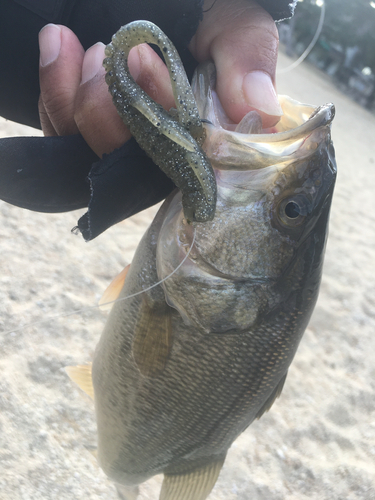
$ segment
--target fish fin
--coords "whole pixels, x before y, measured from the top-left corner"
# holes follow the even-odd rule
[[[71,380],[78,385],[78,387],[84,391],[90,398],[94,399],[94,392],[92,380],[92,365],[91,363],[87,365],[69,366],[65,368],[66,371]]]
[[[135,500],[138,498],[139,492],[139,488],[138,486],[132,487],[130,487],[118,484],[115,484],[116,489],[120,500]]]
[[[107,308],[106,307],[107,303],[115,301],[119,296],[122,289],[124,285],[125,279],[130,267],[130,263],[114,278],[110,284],[106,289],[103,294],[99,302],[99,306],[103,309]]]
[[[138,319],[135,328],[133,343],[133,356],[141,373],[145,376],[152,377],[156,377],[162,373],[166,365],[172,346],[171,307],[164,302],[156,302],[151,306],[148,304],[147,299],[143,298],[138,315]]]
[[[96,446],[90,445],[84,445],[85,449],[96,459],[98,459],[98,451]]]
[[[268,411],[269,411],[272,406],[274,402],[281,394],[282,390],[284,386],[287,375],[287,372],[281,379],[269,397],[258,412],[256,416],[257,419],[260,419],[263,414]]]
[[[225,460],[225,456],[191,472],[184,474],[164,474],[164,479],[160,495],[159,500],[204,500],[207,498],[215,484]]]

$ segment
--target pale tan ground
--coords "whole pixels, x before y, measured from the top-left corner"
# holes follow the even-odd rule
[[[279,91],[304,102],[319,104],[331,101],[337,105],[337,115],[333,128],[339,173],[333,206],[324,275],[319,302],[291,369],[282,395],[269,413],[251,427],[234,443],[210,500],[335,500],[375,500],[375,117],[337,91],[327,77],[305,64],[293,71],[279,76]],[[152,209],[118,225],[88,244],[70,232],[81,213],[53,215],[39,214],[19,209],[0,202],[0,213],[0,355],[0,499],[28,500],[117,499],[114,487],[105,477],[86,447],[95,444],[95,426],[92,402],[72,385],[63,370],[63,366],[89,362],[107,315],[95,309],[14,331],[19,326],[95,304],[111,279],[130,261],[137,243],[155,213]],[[143,485],[140,500],[157,500],[160,477]],[[26,135],[30,129],[1,121],[0,135]],[[281,56],[280,67],[287,64],[286,56]]]

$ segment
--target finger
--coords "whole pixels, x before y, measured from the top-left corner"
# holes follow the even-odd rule
[[[40,84],[43,107],[54,129],[58,135],[67,135],[77,133],[78,129],[74,120],[74,106],[75,98],[81,79],[81,70],[84,54],[84,50],[75,34],[67,27],[50,24],[43,28],[39,34],[40,56]]]
[[[206,12],[200,25],[190,44],[190,49],[195,57],[200,61],[213,59],[217,70],[217,81],[216,88],[221,103],[229,118],[237,124],[248,111],[256,109],[261,115],[264,127],[272,126],[277,122],[282,113],[277,97],[275,86],[275,75],[278,46],[278,33],[274,22],[270,15],[254,2],[247,0],[239,0],[229,3],[225,0],[217,0],[211,8]],[[212,5],[212,0],[206,0],[205,9]]]
[[[105,81],[105,71],[102,65],[104,57],[104,45],[99,43],[87,50],[83,61],[82,74],[82,83],[77,93],[75,119],[80,132],[93,150],[101,157],[104,153],[108,153],[121,146],[130,138],[130,133],[119,116],[114,106]],[[167,68],[154,51],[147,44],[142,44],[131,50],[128,60],[129,70],[136,81],[154,100],[163,105],[166,109],[170,109],[174,104],[173,96]]]
[[[43,132],[45,136],[57,136],[56,130],[54,128],[49,118],[44,106],[41,96],[40,95],[38,102],[38,109],[40,121],[42,129]]]
[[[129,53],[129,68],[132,73],[132,66],[137,72],[135,80],[140,86],[151,98],[164,107],[167,111],[175,106],[171,83],[169,73],[167,67],[157,54],[146,44],[141,44]]]
[[[99,156],[110,152],[124,144],[131,136],[129,131],[122,121],[114,106],[105,81],[105,71],[102,65],[103,60],[105,57],[104,51],[105,45],[100,42],[87,49],[83,62],[81,83],[77,91],[74,116],[75,122],[80,132],[88,144],[95,152]]]

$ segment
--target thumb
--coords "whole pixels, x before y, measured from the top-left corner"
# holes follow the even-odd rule
[[[189,47],[195,58],[200,62],[210,59],[214,60],[217,72],[216,90],[221,103],[227,115],[233,122],[238,123],[249,111],[254,110],[258,111],[262,118],[264,128],[269,127],[277,123],[282,113],[277,97],[275,86],[275,74],[278,46],[278,33],[272,17],[256,3],[250,0],[234,0],[230,3],[225,0],[206,0],[204,6],[205,13],[196,33],[191,42]]]

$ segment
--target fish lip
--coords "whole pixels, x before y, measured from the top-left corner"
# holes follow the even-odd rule
[[[301,104],[292,120],[301,122],[304,117],[309,116],[303,123],[293,128],[271,134],[245,134],[229,131],[209,124],[205,124],[207,136],[203,147],[215,170],[245,171],[256,170],[275,165],[283,166],[292,161],[310,157],[314,152],[329,136],[331,122],[334,116],[334,105],[328,104],[317,108]],[[289,99],[287,104],[293,109],[294,105]]]
[[[312,112],[308,119],[296,127],[283,131],[272,133],[245,134],[220,128],[211,123],[206,120],[204,123],[207,130],[212,133],[213,130],[220,130],[220,134],[225,138],[233,142],[253,144],[255,145],[265,143],[269,144],[280,143],[291,140],[296,141],[302,138],[306,138],[315,130],[321,127],[329,126],[334,118],[335,114],[335,106],[331,102],[318,107],[309,106]]]
[[[296,127],[285,131],[266,134],[249,134],[248,137],[249,142],[258,143],[268,143],[288,141],[292,139],[297,140],[301,138],[309,136],[313,131],[321,127],[330,125],[335,115],[335,106],[331,102],[318,107],[314,110],[308,119]]]

